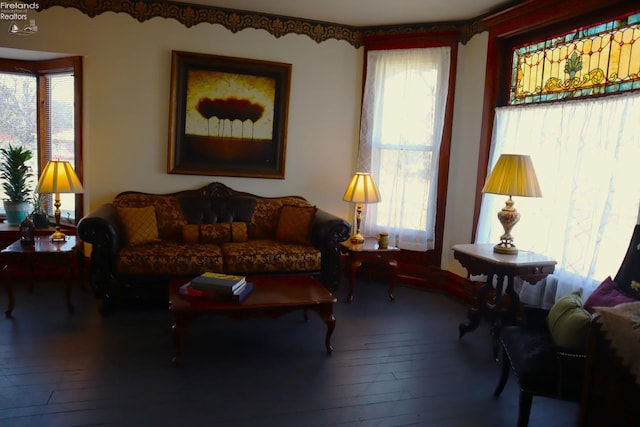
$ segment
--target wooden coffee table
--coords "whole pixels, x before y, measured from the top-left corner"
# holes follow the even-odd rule
[[[234,318],[278,317],[296,310],[304,310],[305,322],[308,318],[307,310],[314,310],[327,325],[327,332],[325,338],[325,345],[327,353],[334,351],[330,341],[336,322],[333,312],[333,305],[337,300],[322,284],[312,277],[308,276],[262,276],[246,278],[254,284],[253,291],[241,302],[205,297],[179,295],[179,288],[185,281],[174,281],[170,287],[170,308],[174,317],[174,324],[172,328],[172,335],[175,351],[173,364],[178,364],[181,358],[181,340],[192,321],[205,314],[223,315]]]

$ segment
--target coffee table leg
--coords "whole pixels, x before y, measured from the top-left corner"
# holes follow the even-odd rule
[[[330,340],[335,327],[336,320],[333,314],[331,314],[328,319],[326,318],[325,317],[325,322],[327,325],[327,333],[325,339],[325,345],[327,352],[327,353],[331,353],[333,350]]]
[[[173,341],[175,354],[172,360],[172,365],[178,365],[180,361],[182,354],[182,348],[181,343],[182,337],[188,328],[190,324],[197,316],[193,315],[182,315],[174,313],[174,323],[172,326],[172,339]]]
[[[333,314],[333,307],[331,306],[329,307],[319,307],[314,309],[325,323],[327,326],[327,332],[325,338],[325,346],[328,354],[334,350],[331,344],[331,337],[335,328],[336,320]]]

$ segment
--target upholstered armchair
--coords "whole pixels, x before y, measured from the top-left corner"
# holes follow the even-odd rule
[[[503,327],[501,332],[502,360],[501,376],[494,392],[494,397],[499,397],[505,386],[512,370],[517,378],[520,388],[519,409],[517,425],[523,427],[528,425],[533,396],[542,396],[573,401],[580,401],[582,396],[587,362],[587,348],[588,336],[592,328],[592,315],[595,311],[595,307],[612,307],[622,303],[640,300],[640,225],[636,225],[627,252],[619,270],[614,279],[607,277],[583,304],[579,294],[570,294],[563,297],[549,310],[523,306],[524,318],[520,324]]]

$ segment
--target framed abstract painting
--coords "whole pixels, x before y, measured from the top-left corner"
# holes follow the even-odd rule
[[[177,174],[229,176],[284,179],[285,175],[286,141],[289,97],[292,64],[279,63],[221,56],[173,51],[172,55],[168,173]]]

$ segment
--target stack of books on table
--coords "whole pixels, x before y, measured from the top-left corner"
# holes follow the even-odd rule
[[[180,293],[184,295],[195,296],[219,297],[237,301],[241,301],[253,290],[253,284],[246,281],[246,276],[231,275],[219,273],[206,272],[180,287]]]

